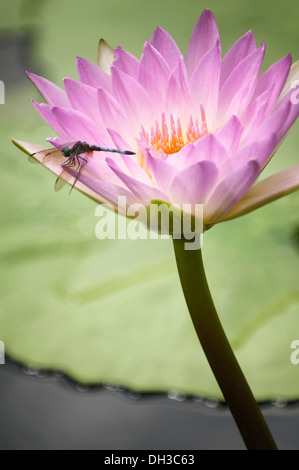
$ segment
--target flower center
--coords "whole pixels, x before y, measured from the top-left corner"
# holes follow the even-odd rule
[[[175,120],[172,114],[170,115],[169,122],[167,122],[165,114],[162,114],[161,124],[157,121],[155,122],[155,126],[152,127],[150,133],[145,130],[143,126],[141,127],[140,137],[137,142],[139,147],[144,148],[151,147],[152,150],[161,151],[165,154],[168,155],[176,153],[183,148],[186,144],[195,142],[199,139],[207,134],[208,132],[204,110],[202,108],[201,117],[201,125],[197,118],[194,123],[193,116],[190,116],[188,124],[185,129],[185,131],[182,130],[180,119]]]

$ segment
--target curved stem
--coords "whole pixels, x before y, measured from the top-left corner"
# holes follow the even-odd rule
[[[276,445],[255,399],[232,350],[218,317],[210,292],[206,278],[203,264],[201,250],[184,250],[185,239],[173,239],[177,265],[184,294],[193,323],[195,329],[206,356],[225,399],[230,409],[244,441],[249,450],[277,450]]]

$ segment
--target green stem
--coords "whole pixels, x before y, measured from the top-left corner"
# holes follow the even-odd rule
[[[201,250],[184,250],[185,239],[173,239],[177,265],[182,286],[185,297],[195,330],[226,402],[230,409],[248,450],[277,450],[276,445],[255,399],[232,350],[218,317],[210,292],[206,278],[203,264]]]

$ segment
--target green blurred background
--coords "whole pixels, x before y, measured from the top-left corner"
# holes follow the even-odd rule
[[[291,51],[294,61],[299,59],[298,1],[291,0],[287,2],[247,0],[243,1],[154,0],[147,2],[132,0],[87,0],[83,2],[76,0],[15,0],[1,3],[0,28],[0,78],[6,85],[6,103],[0,106],[1,172],[0,297],[0,338],[5,344],[7,354],[14,360],[37,368],[63,370],[76,381],[90,384],[107,383],[120,384],[138,392],[166,392],[170,390],[189,395],[201,395],[221,399],[221,395],[197,342],[180,288],[170,241],[141,240],[137,241],[97,240],[94,233],[97,221],[94,203],[75,191],[55,193],[53,189],[55,177],[38,165],[30,164],[25,155],[12,145],[11,137],[43,144],[46,138],[55,135],[29,103],[29,97],[41,101],[40,96],[25,76],[25,69],[37,73],[59,84],[65,76],[76,78],[75,57],[80,56],[96,62],[98,40],[103,36],[112,46],[121,45],[139,58],[145,40],[149,39],[155,27],[161,26],[170,32],[185,54],[192,30],[203,9],[211,8],[218,22],[224,54],[237,38],[252,28],[258,44],[264,39],[267,47],[264,69]],[[290,363],[290,343],[299,337],[299,192],[240,219],[217,226],[207,233],[204,240],[204,258],[212,292],[223,323],[246,375],[259,400],[283,399],[294,400],[299,398],[299,368]],[[298,163],[298,122],[265,171],[266,176]]]

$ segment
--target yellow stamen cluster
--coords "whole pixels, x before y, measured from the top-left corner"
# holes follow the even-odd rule
[[[163,112],[160,126],[157,120],[155,126],[151,128],[150,135],[143,127],[142,129],[138,143],[142,148],[150,147],[156,151],[162,150],[167,156],[178,152],[187,144],[196,142],[198,139],[207,134],[207,128],[205,120],[204,111],[202,114],[202,123],[200,129],[198,118],[195,122],[191,116],[184,136],[180,120],[178,118],[176,123],[172,115],[170,115],[169,126],[164,113]]]

